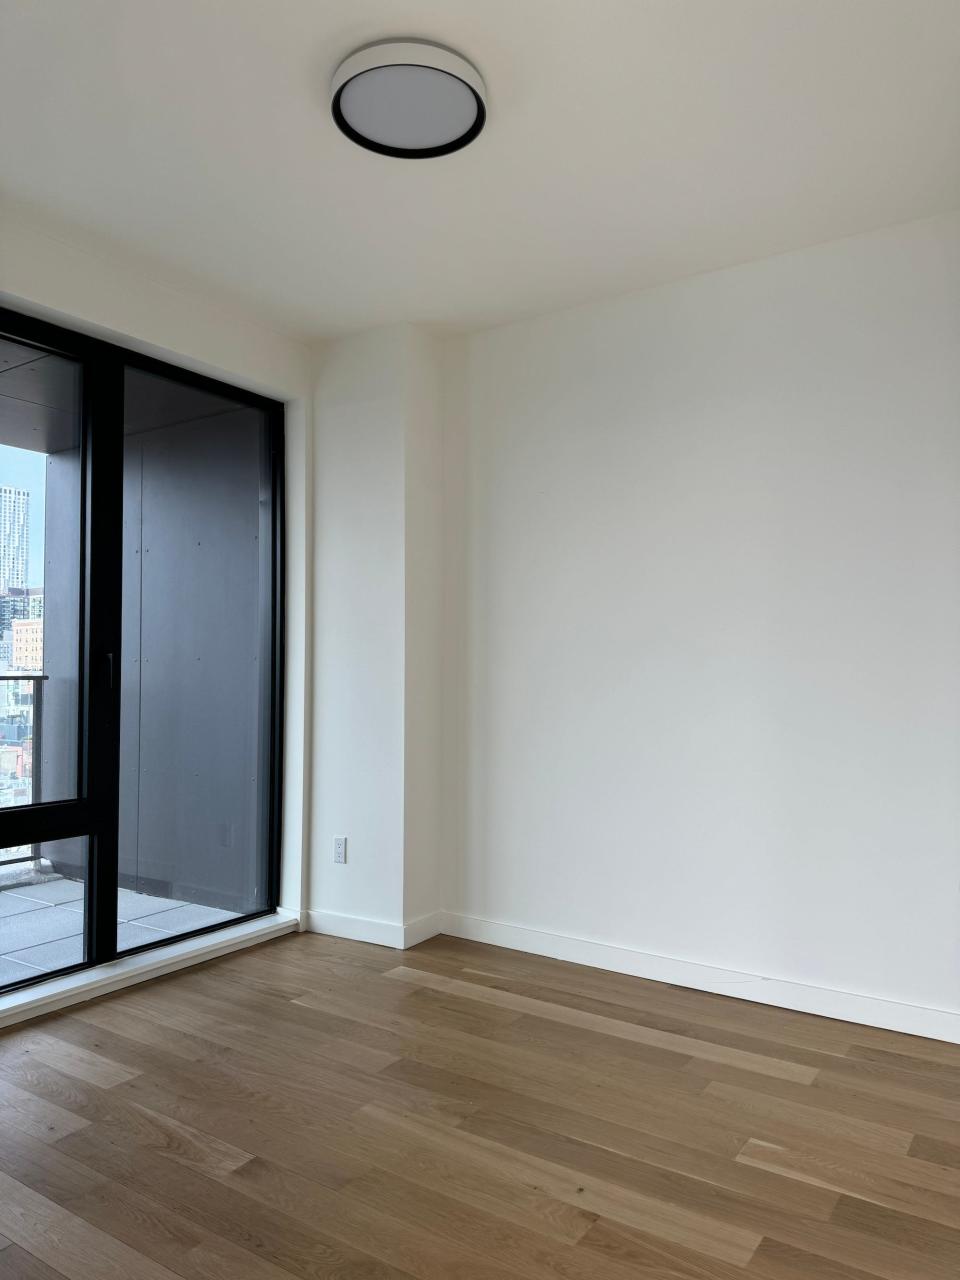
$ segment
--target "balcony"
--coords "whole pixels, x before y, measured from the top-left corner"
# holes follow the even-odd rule
[[[83,950],[85,881],[43,872],[43,863],[29,859],[14,869],[0,869],[0,901],[0,985],[16,983],[83,962]],[[124,951],[236,918],[237,914],[197,903],[161,897],[121,888],[118,895],[117,949]]]
[[[0,988],[83,962],[86,881],[82,873],[70,875],[58,867],[55,841],[50,845],[29,845],[0,849]],[[46,674],[0,675],[0,808],[39,803],[42,797],[43,721],[43,693]],[[239,913],[192,901],[121,887],[118,894],[117,950],[125,951],[237,918]]]
[[[45,683],[50,679],[45,673],[0,674],[0,809],[39,803],[42,796],[43,699]],[[0,850],[0,866],[35,859],[38,855],[31,846],[15,850]]]

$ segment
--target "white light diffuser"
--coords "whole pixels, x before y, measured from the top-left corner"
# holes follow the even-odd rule
[[[335,122],[344,134],[359,145],[382,154],[407,158],[433,157],[451,153],[467,145],[481,132],[486,119],[485,86],[477,70],[462,57],[440,46],[420,41],[391,41],[368,46],[352,54],[337,68],[331,88],[331,107]]]

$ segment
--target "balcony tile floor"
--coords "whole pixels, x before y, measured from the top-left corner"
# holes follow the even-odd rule
[[[83,960],[84,886],[82,881],[57,878],[35,884],[0,890],[0,987],[79,963]],[[118,947],[121,951],[235,918],[237,913],[121,889],[118,896]]]

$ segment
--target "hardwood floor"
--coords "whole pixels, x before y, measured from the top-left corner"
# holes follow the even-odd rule
[[[6,1032],[0,1038],[0,1280],[282,1280],[289,1276],[343,1280],[633,1280],[956,1280],[960,1273],[960,1047],[782,1011],[440,937],[404,953],[313,935],[294,935]]]

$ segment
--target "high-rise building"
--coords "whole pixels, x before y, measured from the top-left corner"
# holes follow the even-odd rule
[[[15,671],[34,672],[41,673],[43,666],[43,619],[15,619],[12,624],[12,666]]]
[[[0,488],[0,590],[6,590],[11,587],[27,587],[30,494],[27,490],[3,484]]]
[[[14,587],[0,590],[0,634],[11,629],[14,619],[35,619],[43,617],[43,589],[39,587]]]

